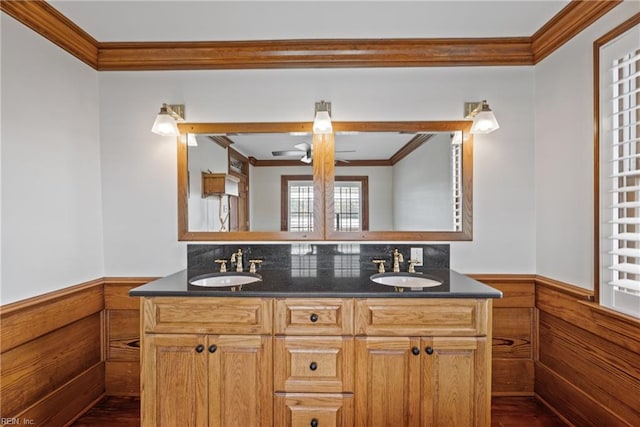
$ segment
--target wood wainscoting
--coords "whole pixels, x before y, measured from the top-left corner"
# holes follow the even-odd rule
[[[503,292],[503,298],[493,301],[492,375],[492,396],[534,396],[534,365],[535,343],[534,335],[536,322],[535,301],[535,275],[519,275],[509,274],[507,275],[470,275],[471,277]]]
[[[73,421],[106,394],[115,395],[139,395],[139,298],[128,298],[128,289],[150,282],[152,278],[102,278],[6,305],[0,307],[0,385],[1,417],[9,424],[20,421],[21,425],[29,421],[34,425],[65,425]]]
[[[0,376],[0,397],[2,404],[2,418],[17,419],[22,424],[26,424],[25,420],[31,420],[33,425],[66,425],[104,395],[104,362],[102,341],[103,331],[103,281],[100,279],[0,307],[0,355],[1,359]]]
[[[574,425],[589,426],[640,425],[640,408],[638,404],[640,393],[640,320],[601,307],[592,301],[592,292],[539,276],[536,279],[536,305],[539,311],[538,334],[538,354],[535,365],[535,391],[537,396],[566,421]]]
[[[640,321],[605,309],[592,302],[592,292],[540,276],[507,274],[503,275],[471,275],[476,279],[501,290],[505,297],[493,303],[493,336],[492,391],[495,396],[536,396],[567,422],[577,425],[638,425],[640,413],[636,397],[640,395]],[[2,417],[30,419],[36,424],[63,425],[75,419],[104,395],[139,396],[139,299],[127,296],[130,289],[148,282],[154,278],[103,278],[0,307],[0,397],[2,401]]]

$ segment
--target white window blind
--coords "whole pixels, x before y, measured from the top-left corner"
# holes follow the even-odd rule
[[[452,151],[452,173],[453,217],[453,231],[462,231],[462,149],[462,132],[457,131],[453,134],[451,147]]]
[[[600,301],[602,305],[640,318],[640,27],[637,26],[601,48],[600,53],[600,189]]]

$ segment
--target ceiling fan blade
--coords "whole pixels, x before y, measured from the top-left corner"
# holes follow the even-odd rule
[[[272,155],[275,156],[289,156],[287,157],[295,156],[297,157],[305,154],[304,152],[296,150],[284,150],[282,151],[272,151]]]
[[[294,145],[295,148],[301,151],[307,152],[311,150],[311,145],[307,143],[301,143]]]

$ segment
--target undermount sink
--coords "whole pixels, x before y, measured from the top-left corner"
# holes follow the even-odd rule
[[[441,285],[443,282],[439,279],[419,273],[398,272],[396,273],[391,272],[387,273],[380,273],[374,274],[369,278],[374,282],[383,285],[396,287],[401,291],[405,288],[409,288],[412,290],[420,290],[426,287],[433,287]]]
[[[189,280],[189,284],[196,286],[207,287],[232,287],[232,291],[235,288],[243,285],[261,281],[262,277],[258,274],[241,272],[226,272],[224,273],[213,273],[197,276]]]

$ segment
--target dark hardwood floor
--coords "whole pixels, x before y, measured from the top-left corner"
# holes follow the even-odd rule
[[[530,397],[501,397],[492,399],[492,427],[562,427],[567,426],[546,407],[535,399]],[[121,427],[136,427],[140,425],[140,402],[138,398],[124,397],[106,397],[97,404],[71,426],[77,427],[88,426]]]

